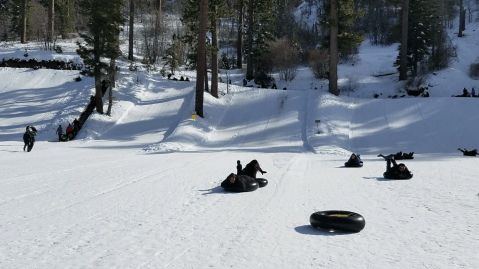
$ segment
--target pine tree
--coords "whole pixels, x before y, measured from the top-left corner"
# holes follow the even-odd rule
[[[366,13],[363,11],[354,11],[354,0],[337,0],[338,6],[338,49],[348,51],[355,47],[359,46],[363,42],[365,38],[365,33],[357,33],[353,32],[353,27],[355,20]],[[320,22],[321,26],[325,29],[330,29],[331,22],[330,18],[331,2],[332,1],[328,0],[323,3],[323,7],[325,11],[324,15],[320,15]],[[330,34],[329,31],[323,40],[322,45],[325,47],[329,47]]]
[[[133,50],[134,28],[135,8],[135,0],[129,0],[130,9],[129,12],[129,43],[128,56],[128,60],[133,61],[134,61]]]
[[[174,73],[181,65],[182,57],[181,59],[180,42],[174,33],[172,40],[172,43],[166,51],[166,59],[164,63],[164,67],[169,67],[171,74],[175,75],[174,74]]]
[[[426,56],[430,54],[430,50],[429,48],[438,35],[441,35],[442,27],[441,19],[439,15],[439,9],[436,0],[409,0],[408,30],[407,53],[407,66],[414,78],[418,72],[418,64],[425,59]],[[399,54],[394,64],[396,66],[400,66],[400,57],[402,49],[400,45],[399,50]]]
[[[408,4],[409,6],[408,0],[403,0],[402,6],[402,10],[401,15],[402,13],[401,35],[401,47],[406,49],[401,50],[400,57],[400,61],[399,59],[400,65],[399,69],[400,73],[399,80],[406,80],[407,78],[407,53],[408,31]]]
[[[220,19],[231,15],[227,11],[225,0],[208,0],[208,12],[207,16],[208,20],[208,29],[211,33],[212,41],[210,45],[206,46],[206,56],[211,59],[212,65],[212,79],[211,93],[214,97],[218,97],[217,88],[218,90],[218,54],[217,25]],[[182,22],[187,26],[188,30],[186,34],[182,38],[183,42],[187,43],[193,48],[188,55],[191,64],[195,66],[200,65],[197,61],[197,52],[196,48],[198,43],[198,25],[199,9],[197,3],[194,1],[186,1],[183,13]],[[205,87],[207,87],[207,83],[205,80]]]
[[[51,1],[54,5],[53,6],[54,18],[54,21],[51,26],[49,24],[48,28],[53,30],[49,34],[55,35],[55,32],[59,32],[63,35],[71,32],[75,30],[73,26],[73,22],[74,22],[76,18],[75,14],[76,14],[75,10],[76,6],[76,0],[40,0],[39,3],[49,10],[51,9]],[[51,36],[51,41],[49,42],[53,42],[53,36]],[[53,24],[54,23],[55,27],[53,28]]]
[[[13,32],[17,34],[21,39],[21,43],[27,43],[28,37],[31,33],[31,15],[34,11],[34,5],[28,0],[13,0],[12,3],[11,13],[12,15],[12,26]]]
[[[337,96],[339,93],[337,87],[337,80],[338,50],[350,51],[351,49],[356,47],[364,41],[365,35],[364,33],[356,33],[352,32],[352,27],[356,19],[364,14],[364,12],[358,12],[354,10],[354,0],[330,0],[323,3],[325,14],[320,17],[320,23],[323,28],[330,30],[323,41],[323,47],[330,48],[330,58],[329,91]],[[337,11],[337,16],[332,12]]]
[[[80,0],[81,12],[88,17],[88,23],[89,33],[80,35],[85,41],[87,45],[77,43],[78,47],[77,52],[83,60],[85,64],[91,68],[84,71],[83,75],[91,76],[95,78],[96,102],[96,108],[99,113],[103,113],[102,91],[101,84],[101,79],[108,73],[113,72],[111,64],[101,61],[102,57],[113,59],[117,58],[120,54],[118,47],[118,41],[119,30],[118,25],[122,24],[124,20],[120,11],[123,7],[123,0]]]
[[[247,38],[246,54],[247,56],[247,66],[246,79],[250,80],[264,74],[264,69],[268,67],[262,65],[262,57],[269,52],[269,46],[268,42],[274,40],[274,31],[275,27],[274,23],[275,19],[275,13],[271,11],[274,7],[274,0],[248,0],[248,18],[246,26]],[[256,70],[254,70],[254,65],[256,65]]]

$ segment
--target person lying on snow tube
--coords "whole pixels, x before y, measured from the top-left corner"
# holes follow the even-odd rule
[[[474,156],[479,155],[479,152],[478,154],[477,149],[475,149],[471,151],[469,151],[464,148],[464,150],[463,150],[460,148],[457,149],[462,152],[463,152],[464,156]]]
[[[402,153],[402,151],[400,151],[395,154],[391,154],[387,156],[393,156],[395,160],[407,159],[411,159],[415,158],[413,156],[414,152],[406,153]],[[380,154],[379,153],[378,157],[385,157],[384,155]]]
[[[221,183],[221,187],[223,187],[226,191],[239,192],[247,192],[256,190],[259,186],[258,182],[254,179],[250,177],[243,175],[237,175],[233,173],[232,173]]]
[[[385,178],[392,179],[411,179],[414,175],[409,171],[405,165],[406,164],[400,163],[398,166],[395,161],[394,156],[388,156],[384,157],[387,162],[386,171],[383,175]]]
[[[357,155],[353,153],[350,157],[350,158],[345,164],[346,167],[362,167],[363,165],[363,163],[361,159],[359,154]]]
[[[256,175],[258,171],[264,174],[268,172],[262,170],[257,160],[252,160],[251,162],[247,164],[243,170],[241,172],[242,175],[245,175],[253,178],[257,180],[261,187],[267,186],[268,182],[266,179],[261,178],[257,178]],[[241,165],[238,160],[238,163],[237,170]]]

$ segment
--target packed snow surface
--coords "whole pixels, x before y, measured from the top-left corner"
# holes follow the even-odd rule
[[[195,74],[184,70],[176,74],[192,78],[191,83],[169,80],[156,73],[130,72],[122,61],[111,117],[94,112],[74,141],[59,143],[55,130],[61,124],[63,128],[83,111],[93,93],[93,79],[87,78],[75,83],[79,71],[0,68],[0,268],[479,268],[477,253],[479,246],[479,168],[476,157],[464,157],[457,147],[472,149],[479,147],[479,98],[451,98],[474,86],[477,94],[479,83],[467,77],[467,59],[461,53],[451,66],[431,78],[430,98],[410,97],[393,99],[386,96],[406,94],[397,91],[397,76],[373,77],[391,67],[397,53],[397,44],[390,47],[372,47],[366,42],[360,49],[362,61],[354,66],[340,66],[340,86],[348,74],[357,75],[357,90],[335,96],[327,93],[327,82],[314,79],[307,67],[299,69],[297,80],[288,83],[277,80],[279,90],[241,87],[245,70],[228,71],[233,84],[221,84],[218,100],[205,92],[204,118],[191,119],[195,100]],[[247,193],[227,193],[219,186],[229,173],[236,171],[236,160],[245,165],[253,159],[258,160],[269,182],[266,187]],[[358,233],[329,232],[313,228],[308,221],[312,213],[324,210],[345,210],[360,213],[366,220],[365,229]],[[415,159],[402,161],[415,174],[411,180],[389,180],[382,177],[387,162],[375,155],[399,152],[414,152]],[[32,152],[23,152],[22,135],[27,125],[36,126],[39,132]],[[471,45],[478,40],[470,30],[458,50],[477,57],[478,49]],[[352,152],[361,154],[364,168],[345,168],[344,163]],[[23,50],[10,48],[3,51],[2,57],[19,55]],[[31,51],[38,58],[56,58],[54,54]],[[105,111],[109,103],[105,97]]]

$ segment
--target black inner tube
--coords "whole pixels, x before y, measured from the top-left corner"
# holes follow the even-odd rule
[[[310,222],[313,227],[329,230],[345,232],[351,232],[355,233],[361,231],[365,226],[365,219],[360,214],[353,212],[347,211],[332,210],[328,211],[321,211],[313,213],[310,217]]]

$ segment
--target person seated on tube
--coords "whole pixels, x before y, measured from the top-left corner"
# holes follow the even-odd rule
[[[237,175],[233,173],[232,173],[221,183],[221,187],[226,188],[237,188],[240,190],[246,190],[246,182],[253,180],[250,177],[242,175]]]
[[[392,177],[400,179],[403,178],[412,178],[413,175],[411,173],[405,165],[406,164],[401,163],[398,165],[394,159],[394,155],[390,155],[386,156],[381,156],[387,161],[386,172],[388,174]]]
[[[361,162],[362,164],[362,159],[361,161],[359,153],[357,156],[355,153],[354,153],[353,152],[348,161],[348,163],[353,164],[357,164],[358,166]]]
[[[252,160],[251,162],[246,165],[242,172],[243,172],[242,174],[253,178],[256,179],[256,175],[258,171],[262,173],[263,174],[268,172],[262,170],[257,160]]]

